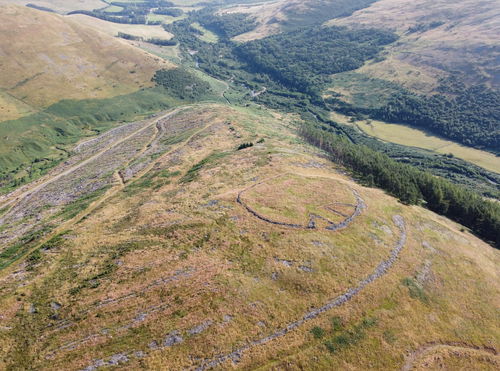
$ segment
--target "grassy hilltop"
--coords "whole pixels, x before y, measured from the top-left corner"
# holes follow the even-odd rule
[[[490,91],[469,89],[481,80],[494,90],[485,58],[474,61],[484,69],[469,80],[447,80],[448,93],[442,92],[449,70],[444,64],[437,67],[403,53],[442,53],[440,26],[425,28],[444,14],[455,14],[461,6],[443,1],[343,0],[232,0],[200,2],[190,0],[123,2],[33,0],[34,5],[55,10],[51,12],[19,7],[21,0],[0,0],[0,33],[10,37],[0,40],[0,63],[7,73],[0,76],[0,229],[0,370],[227,370],[496,370],[500,368],[498,319],[500,248],[500,222],[498,165],[494,153],[461,145],[381,118],[395,94],[424,108],[433,95],[455,100],[460,83],[489,105],[479,112],[490,120],[496,109]],[[496,25],[482,21],[469,0],[455,2],[468,10],[455,26],[460,35],[479,35]],[[432,101],[440,114],[453,105]],[[149,37],[165,38],[165,44],[148,41]],[[478,9],[490,8],[493,3],[485,0]],[[409,14],[403,21],[397,3]],[[62,16],[77,9],[88,13]],[[463,57],[453,48],[452,59]]]
[[[35,206],[44,212],[34,228],[51,228],[42,245],[34,243],[24,263],[2,270],[0,335],[2,367],[62,368],[72,370],[111,364],[134,369],[235,367],[273,369],[292,365],[309,369],[355,368],[393,369],[423,365],[496,369],[499,337],[495,305],[500,290],[496,278],[499,252],[462,230],[459,226],[420,207],[405,206],[378,190],[357,185],[338,167],[294,134],[298,118],[256,108],[234,108],[222,105],[205,104],[174,111],[173,115],[129,126],[79,148],[81,162],[68,166],[62,176],[32,194],[29,202],[16,203],[1,219],[10,232],[26,227],[15,223],[21,215],[27,219]],[[89,182],[85,179],[94,179],[92,188],[80,189]],[[238,151],[242,143],[254,144]]]

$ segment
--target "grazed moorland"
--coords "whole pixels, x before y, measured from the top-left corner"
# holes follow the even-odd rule
[[[24,226],[19,217],[29,218],[36,206],[43,209],[38,222],[59,225],[19,253],[29,254],[26,260],[15,260],[2,272],[0,334],[2,367],[29,364],[38,368],[93,369],[111,365],[135,368],[207,369],[214,367],[273,368],[290,363],[315,368],[338,368],[348,364],[363,368],[400,368],[405,364],[406,354],[425,344],[438,341],[499,349],[494,305],[499,289],[495,281],[498,252],[443,218],[421,208],[401,205],[383,192],[358,185],[314,148],[305,145],[292,133],[296,118],[253,109],[201,104],[147,121],[124,126],[111,134],[80,144],[75,150],[77,158],[52,179],[26,197],[36,202],[15,201],[2,217],[12,231]],[[81,206],[77,197],[95,192],[97,185],[106,191]],[[498,361],[494,352],[482,353],[485,367],[494,368]],[[338,223],[351,214],[353,219],[341,229],[328,228],[329,222]],[[287,223],[306,223],[302,228],[272,223],[275,219]],[[472,312],[463,312],[462,303],[475,303]],[[461,355],[448,355],[455,364],[462,364]],[[244,142],[256,143],[253,147],[236,150]],[[262,214],[267,220],[258,219],[248,208]],[[314,227],[309,224],[311,215],[317,215]]]
[[[500,249],[500,210],[497,203],[500,177],[494,154],[463,147],[442,148],[444,140],[417,135],[411,129],[375,120],[377,114],[389,122],[402,106],[403,118],[443,125],[450,135],[494,153],[496,100],[490,60],[482,48],[467,79],[459,77],[469,67],[458,63],[480,44],[487,41],[495,58],[495,20],[488,18],[494,3],[486,0],[475,7],[472,1],[382,0],[207,0],[84,1],[32,0],[36,10],[11,5],[27,3],[20,0],[0,0],[0,36],[8,33],[9,41],[0,40],[0,64],[10,72],[0,77],[0,117],[18,119],[0,122],[0,370],[206,370],[210,369],[277,370],[372,370],[469,369],[496,370],[500,367],[498,318]],[[450,58],[434,65],[423,55],[429,51],[435,60],[447,55],[441,40],[450,44]],[[468,35],[465,50],[458,50],[457,38]],[[487,88],[468,89],[477,82],[488,82]],[[447,16],[453,24],[438,22]]]

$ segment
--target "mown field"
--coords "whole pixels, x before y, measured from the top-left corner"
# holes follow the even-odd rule
[[[428,134],[423,131],[412,128],[404,125],[387,123],[377,120],[362,120],[350,122],[349,117],[338,113],[332,113],[332,119],[341,123],[355,126],[359,128],[368,135],[378,138],[384,141],[400,144],[405,146],[422,148],[443,154],[449,154],[494,172],[500,173],[500,162],[497,156],[491,153],[460,145],[451,141]]]

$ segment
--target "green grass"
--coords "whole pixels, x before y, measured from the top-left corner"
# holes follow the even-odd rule
[[[118,6],[115,5],[111,5],[104,9],[104,12],[111,13],[116,13],[121,11],[125,8]]]
[[[197,35],[199,38],[201,40],[208,43],[214,43],[218,42],[218,36],[214,33],[208,30],[199,24],[199,23],[196,22],[191,24],[192,27],[202,32],[202,35]]]
[[[359,121],[355,124],[365,133],[385,141],[413,147],[417,147],[430,150],[443,154],[450,154],[456,157],[472,163],[493,172],[500,173],[500,159],[492,153],[461,145],[452,141],[448,140],[429,134],[424,131],[408,127],[408,126],[397,124],[391,124],[375,120],[368,121]]]
[[[424,303],[428,303],[429,299],[422,287],[421,287],[411,278],[404,278],[402,281],[403,285],[407,287],[410,297],[414,299],[417,299]]]
[[[180,55],[179,45],[171,46],[161,46],[154,45],[147,43],[140,43],[139,46],[142,49],[152,54],[172,62],[175,64],[181,64],[182,62]]]
[[[58,234],[53,237],[44,243],[40,246],[40,249],[47,250],[53,249],[61,246],[64,241],[64,235],[68,233],[67,231]]]
[[[9,210],[9,206],[5,206],[7,207],[0,208],[0,216],[1,216]]]
[[[159,21],[163,23],[164,24],[168,24],[187,18],[187,17],[186,13],[178,17],[168,16],[170,15],[154,14],[150,14],[146,17],[148,22],[153,21]]]
[[[321,339],[325,334],[325,330],[322,328],[318,326],[316,326],[312,328],[310,332],[316,339]]]
[[[27,263],[27,270],[33,270],[37,264],[41,262],[43,258],[42,251],[57,248],[63,244],[65,240],[63,237],[67,232],[60,233],[56,235],[41,245],[41,246],[31,253],[30,253],[26,259]]]
[[[332,82],[330,86],[330,90],[339,93],[343,96],[342,99],[355,106],[365,108],[375,108],[380,107],[386,103],[391,94],[400,91],[400,88],[397,84],[384,80],[373,78],[367,75],[355,72],[345,72],[332,76]]]
[[[150,88],[138,91],[134,93],[107,99],[68,100],[58,102],[41,112],[15,120],[2,122],[0,126],[0,193],[6,192],[19,185],[33,180],[44,174],[49,169],[67,157],[68,152],[75,143],[83,137],[105,131],[122,121],[130,121],[141,118],[149,114],[178,105],[180,101],[168,95],[163,88]]]
[[[188,183],[193,181],[198,178],[200,171],[205,167],[215,162],[228,155],[230,152],[219,152],[217,153],[213,153],[205,158],[201,161],[191,167],[184,176],[180,180],[181,183]]]
[[[335,353],[341,350],[355,345],[365,338],[366,334],[366,330],[376,325],[377,321],[375,318],[364,318],[361,322],[352,327],[351,329],[345,330],[333,336],[324,343],[325,347],[331,353]]]
[[[34,231],[25,235],[16,243],[8,248],[4,250],[0,253],[0,270],[1,270],[7,267],[36,245],[37,241],[42,237],[48,233],[49,233],[52,228],[49,226],[45,226],[40,229]]]
[[[96,200],[106,192],[109,188],[109,186],[102,188],[82,197],[78,199],[72,203],[65,206],[62,211],[55,215],[54,217],[60,217],[65,220],[68,220],[73,218],[86,209],[90,204]]]
[[[143,190],[156,190],[160,188],[165,185],[170,184],[172,178],[179,176],[181,173],[177,171],[172,172],[168,170],[163,170],[159,172],[150,172],[146,174],[140,178],[132,182],[125,187],[124,192],[126,194],[129,196],[136,194]]]

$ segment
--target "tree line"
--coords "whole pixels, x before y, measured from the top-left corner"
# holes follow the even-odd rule
[[[235,50],[239,45],[227,39],[220,38],[218,43],[207,43],[199,39],[190,29],[190,24],[200,18],[190,13],[188,18],[163,26],[170,32],[176,34],[175,38],[179,43],[186,59],[195,61],[200,68],[210,75],[225,81],[232,81],[232,88],[238,90],[243,95],[251,90],[260,91],[264,85],[267,89],[265,93],[251,99],[270,108],[301,114],[310,112],[308,120],[318,120],[326,124],[343,128],[338,132],[349,136],[354,143],[367,145],[372,149],[386,154],[397,161],[408,164],[442,177],[473,190],[486,197],[499,198],[499,192],[500,176],[454,157],[449,157],[413,147],[407,147],[391,143],[383,143],[348,126],[337,124],[328,119],[328,111],[333,108],[351,115],[356,114],[351,106],[341,102],[337,105],[319,95],[313,95],[293,90],[273,79],[267,74],[251,71],[243,60],[237,56]],[[464,89],[455,84],[451,86],[446,86],[447,94],[455,94]],[[249,96],[241,99],[231,98],[231,102],[245,104]],[[362,118],[367,116],[361,112],[358,116]],[[197,51],[194,56],[189,53],[193,50]]]
[[[199,18],[199,23],[207,29],[215,33],[222,38],[229,39],[233,37],[253,30],[257,25],[254,19],[245,14],[237,13],[231,14],[217,15],[210,13],[205,14],[200,14]]]
[[[142,37],[129,34],[128,33],[118,32],[117,37],[122,38],[127,40],[138,41],[144,41],[149,43],[158,45],[163,46],[174,46],[178,44],[175,40],[171,40],[158,38],[153,38],[145,39]]]
[[[330,154],[333,160],[349,169],[361,180],[368,185],[380,187],[406,204],[417,204],[422,205],[435,212],[445,216],[469,228],[480,237],[500,248],[500,204],[484,199],[477,194],[427,172],[419,170],[409,165],[396,162],[384,154],[373,150],[363,145],[356,145],[345,138],[331,132],[325,127],[321,128],[316,125],[304,124],[299,127],[299,133],[305,140]]]
[[[121,11],[109,13],[103,10],[106,8],[99,9],[95,9],[91,11],[85,10],[78,10],[67,13],[70,14],[81,14],[86,15],[114,23],[127,24],[147,24],[147,16],[153,8],[164,9],[175,6],[173,2],[165,0],[144,0],[146,1],[134,2],[112,2],[109,4],[123,8]],[[162,24],[160,21],[152,21],[148,24]]]
[[[466,145],[485,148],[500,152],[500,92],[491,90],[482,84],[463,89],[458,95],[450,97],[440,94],[433,95],[429,97],[404,92],[400,94],[393,95],[385,106],[373,112],[371,116],[390,122],[404,123],[428,130]]]

